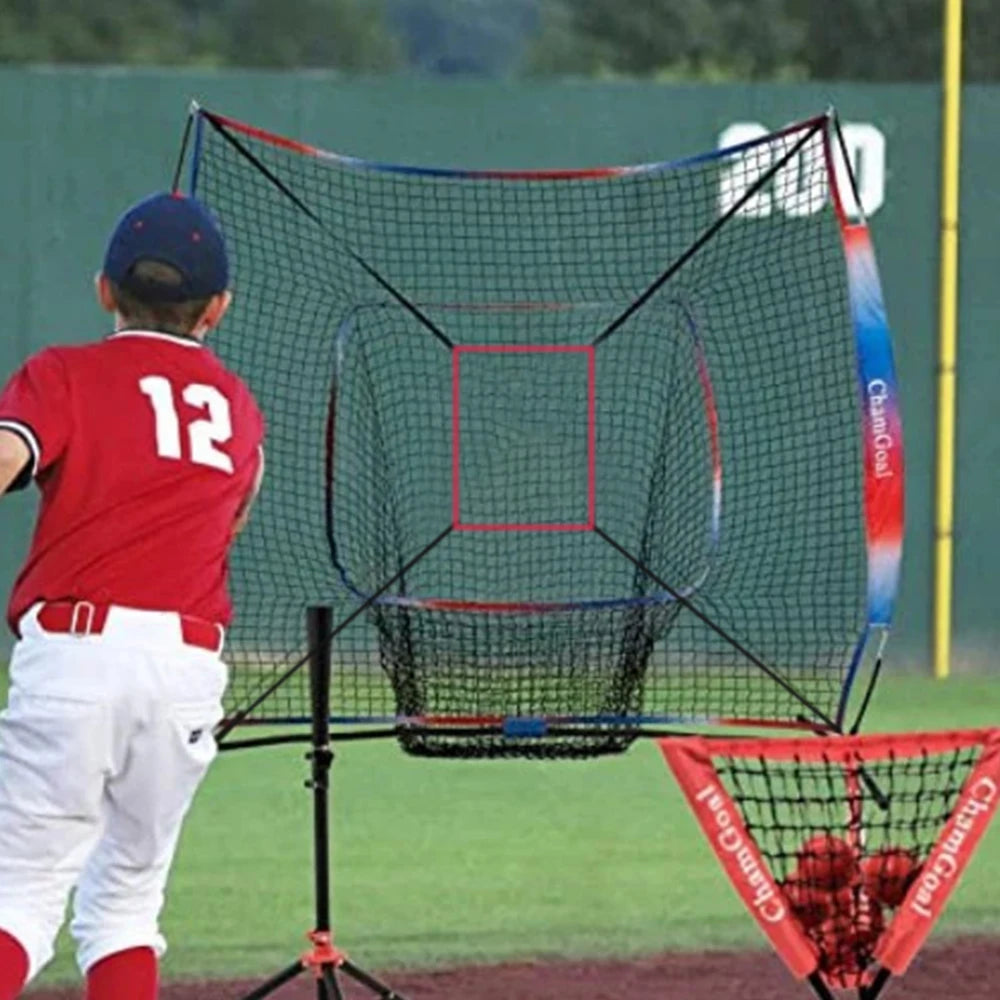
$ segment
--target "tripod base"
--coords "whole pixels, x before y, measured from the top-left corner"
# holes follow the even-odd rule
[[[346,977],[355,981],[381,1000],[407,1000],[387,985],[353,963],[341,952],[333,946],[331,936],[328,932],[316,931],[308,935],[314,947],[298,960],[244,996],[241,1000],[263,1000],[303,973],[310,973],[316,978],[320,1000],[345,1000],[338,977]]]

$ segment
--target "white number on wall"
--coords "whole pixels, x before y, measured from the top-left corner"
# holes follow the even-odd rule
[[[719,193],[719,213],[724,215],[739,204],[736,214],[744,218],[766,218],[777,212],[793,217],[806,217],[821,211],[829,196],[826,172],[822,167],[822,145],[817,141],[811,141],[769,182],[742,202],[749,190],[772,165],[775,157],[782,154],[781,144],[755,146],[726,160],[721,171]],[[842,129],[848,157],[857,182],[861,204],[866,216],[874,215],[884,204],[886,181],[886,143],[884,134],[870,123],[843,123]],[[737,122],[724,129],[718,140],[718,148],[723,149],[762,138],[772,130],[759,122]],[[860,216],[839,142],[833,142],[835,176],[845,209],[850,216],[856,218]],[[792,143],[801,139],[801,135],[789,137]]]
[[[230,406],[225,396],[213,386],[195,383],[184,387],[182,394],[183,401],[193,408],[206,411],[207,417],[190,422],[187,427],[190,461],[232,474],[234,470],[232,458],[218,447],[232,439],[232,428]],[[182,458],[182,434],[174,390],[169,380],[163,376],[149,375],[139,381],[140,391],[150,399],[154,413],[157,454],[162,458],[177,459]]]
[[[771,151],[765,143],[726,160],[721,173],[719,205],[720,215],[726,215],[744,197],[750,188],[772,166]],[[735,123],[722,132],[718,141],[719,148],[726,148],[759,139],[768,134],[768,129],[757,123]],[[749,218],[764,218],[771,214],[771,196],[765,185],[745,201],[737,210],[737,216]]]

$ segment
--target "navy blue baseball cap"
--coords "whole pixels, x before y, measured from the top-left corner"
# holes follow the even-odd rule
[[[127,210],[117,223],[107,246],[103,271],[112,282],[146,301],[177,302],[206,298],[226,290],[229,282],[229,268],[224,238],[216,221],[206,206],[196,199],[179,193],[158,193],[144,199]],[[170,284],[138,278],[134,272],[135,265],[142,260],[158,261],[172,266],[181,274],[180,284]]]

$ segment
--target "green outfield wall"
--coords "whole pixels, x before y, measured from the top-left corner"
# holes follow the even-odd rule
[[[804,85],[686,86],[637,83],[442,83],[408,80],[345,80],[318,74],[197,74],[123,70],[79,71],[37,69],[0,71],[0,376],[5,376],[30,352],[51,341],[87,339],[104,333],[104,320],[93,302],[91,284],[109,227],[123,204],[169,183],[189,100],[276,130],[361,156],[419,163],[478,167],[580,166],[678,157],[820,112],[833,103],[843,118],[872,223],[898,355],[907,443],[908,522],[903,583],[892,664],[929,670],[939,139],[939,93],[932,86]],[[993,579],[1000,562],[1000,532],[995,529],[1000,459],[1000,336],[1000,246],[995,235],[1000,203],[994,168],[1000,157],[1000,87],[968,87],[966,95],[962,207],[958,478],[954,666],[989,670],[1000,644],[1000,605]],[[0,590],[6,591],[26,545],[33,501],[19,496],[0,507]],[[760,214],[783,211],[776,194],[756,206]]]

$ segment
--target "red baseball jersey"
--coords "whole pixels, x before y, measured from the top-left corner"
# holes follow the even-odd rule
[[[157,332],[123,331],[91,345],[47,348],[27,361],[0,393],[0,426],[23,436],[32,454],[31,470],[41,491],[41,506],[31,549],[11,595],[7,617],[12,628],[35,601],[70,599],[189,614],[226,625],[232,617],[227,586],[227,557],[237,516],[252,490],[262,457],[263,419],[250,391],[210,350],[191,339]]]

